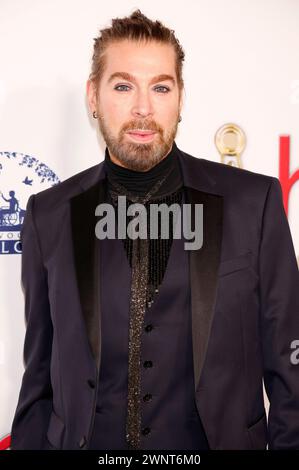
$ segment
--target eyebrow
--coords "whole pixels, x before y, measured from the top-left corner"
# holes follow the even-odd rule
[[[136,84],[136,78],[132,75],[126,72],[114,72],[109,78],[108,80],[108,84],[116,78],[121,78],[129,81]],[[172,82],[174,86],[176,82],[175,79],[172,75],[166,74],[161,74],[159,75],[154,77],[150,80],[150,84],[153,84],[159,82],[168,80]]]

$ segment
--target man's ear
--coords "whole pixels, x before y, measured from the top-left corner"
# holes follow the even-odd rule
[[[88,101],[89,106],[91,113],[97,109],[97,101],[95,84],[93,80],[88,79],[86,85],[86,90]]]

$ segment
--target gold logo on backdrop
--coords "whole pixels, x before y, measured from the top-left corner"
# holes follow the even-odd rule
[[[220,154],[221,158],[221,163],[223,163],[241,168],[243,168],[241,158],[241,154],[245,147],[246,143],[246,139],[244,131],[237,125],[233,123],[225,124],[218,129],[215,135],[215,144],[217,149]]]

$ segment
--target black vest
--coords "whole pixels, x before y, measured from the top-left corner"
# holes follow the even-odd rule
[[[197,450],[210,449],[195,404],[192,347],[191,312],[191,304],[189,274],[189,252],[184,249],[184,237],[173,240],[166,270],[157,295],[151,307],[146,310],[141,341],[141,407],[142,413],[141,450]],[[101,361],[98,392],[94,426],[89,449],[99,450],[128,449],[125,436],[127,401],[129,305],[130,301],[131,271],[122,240],[105,239],[100,241],[101,267],[101,318],[102,340]]]

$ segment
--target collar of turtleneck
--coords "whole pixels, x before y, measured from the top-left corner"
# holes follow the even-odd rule
[[[176,143],[174,141],[170,152],[165,158],[148,171],[144,172],[132,170],[121,166],[115,163],[111,160],[108,148],[106,146],[104,163],[107,177],[110,182],[116,182],[123,186],[128,191],[138,196],[144,196],[163,176],[168,175],[163,183],[155,194],[155,197],[165,196],[178,190],[183,185],[183,181]]]

